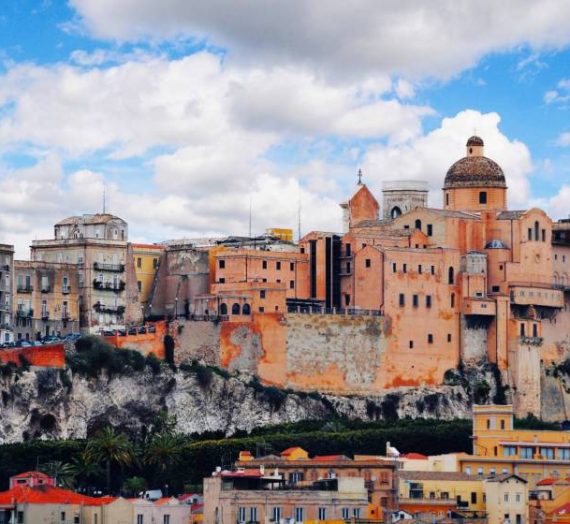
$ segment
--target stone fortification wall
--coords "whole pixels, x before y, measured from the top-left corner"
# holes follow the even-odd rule
[[[9,349],[0,350],[0,363],[5,364],[12,363],[20,367],[26,360],[31,366],[44,367],[65,368],[65,350],[63,344],[55,344],[55,345],[32,347]]]

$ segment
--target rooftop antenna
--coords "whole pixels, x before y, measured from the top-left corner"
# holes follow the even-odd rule
[[[362,175],[363,177],[362,171],[360,168],[357,175],[358,177],[358,181],[357,185],[362,185]]]
[[[300,241],[301,237],[301,212],[302,208],[301,199],[301,191],[300,184],[299,182],[298,189],[298,241]]]
[[[106,186],[104,183],[103,188],[103,214],[106,214]]]

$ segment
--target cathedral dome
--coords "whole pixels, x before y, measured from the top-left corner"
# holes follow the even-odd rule
[[[471,136],[467,142],[467,156],[454,163],[449,169],[445,178],[444,189],[469,188],[477,187],[506,188],[506,180],[502,169],[497,163],[483,155],[483,140],[477,136]]]

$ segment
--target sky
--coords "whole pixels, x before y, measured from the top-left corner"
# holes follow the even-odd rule
[[[426,180],[430,185],[430,206],[441,207],[441,189],[448,166],[465,154],[465,140],[474,133],[485,139],[485,154],[503,166],[509,187],[509,205],[513,210],[541,206],[556,220],[570,215],[570,24],[570,3],[566,0],[479,0],[408,0],[287,0],[160,0],[0,0],[0,242],[14,244],[19,258],[27,258],[32,239],[53,237],[53,224],[69,215],[102,212],[104,193],[106,210],[128,220],[130,240],[139,242],[248,233],[250,208],[254,234],[271,227],[298,228],[299,209],[303,234],[311,230],[341,231],[341,203],[356,190],[357,170],[380,201],[383,181]]]

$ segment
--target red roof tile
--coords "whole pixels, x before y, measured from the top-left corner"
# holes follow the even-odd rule
[[[420,460],[428,460],[428,456],[419,453],[413,452],[405,454],[401,457],[407,459]]]
[[[280,453],[281,456],[287,456],[291,455],[294,451],[301,449],[301,450],[303,449],[298,446],[294,446],[296,447],[292,447],[288,448]]]
[[[24,503],[37,504],[59,503],[62,504],[79,504],[95,506],[103,505],[110,502],[102,498],[95,498],[82,495],[72,491],[47,485],[43,485],[35,487],[23,486],[18,486],[4,492],[0,492],[0,506],[12,506],[16,503],[20,504]]]
[[[565,504],[553,511],[554,514],[561,515],[570,514],[570,502],[569,502]]]
[[[346,460],[350,460],[347,456],[341,455],[327,455],[321,456],[317,455],[312,459],[315,461],[320,462],[335,461]]]

